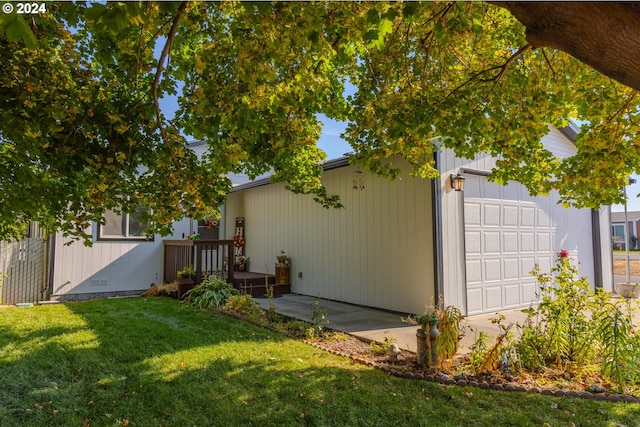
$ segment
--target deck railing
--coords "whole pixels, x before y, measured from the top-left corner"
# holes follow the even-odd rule
[[[196,284],[200,283],[205,276],[214,275],[224,278],[230,283],[233,283],[234,269],[234,251],[233,240],[163,240],[164,254],[164,275],[163,280],[168,283],[177,279],[177,271],[178,271],[190,265],[194,267],[196,274],[195,280]]]

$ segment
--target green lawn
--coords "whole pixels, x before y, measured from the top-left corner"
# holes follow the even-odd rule
[[[107,300],[23,308],[0,308],[0,426],[269,426],[420,426],[557,426],[640,426],[640,405],[611,403],[508,392],[492,392],[469,387],[446,386],[422,381],[394,378],[376,369],[356,364],[302,343],[213,312],[184,306],[175,300],[157,297]]]

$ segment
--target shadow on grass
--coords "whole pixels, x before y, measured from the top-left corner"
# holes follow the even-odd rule
[[[577,425],[633,425],[640,413],[638,405],[622,405],[512,393],[489,392],[471,388],[453,387],[390,377],[379,371],[353,364],[349,361],[217,313],[183,306],[172,300],[159,298],[71,303],[60,307],[37,307],[32,312],[16,311],[13,323],[2,317],[0,334],[2,370],[0,378],[0,422],[3,426],[84,425],[180,426],[277,425],[445,425],[569,425],[572,421]],[[40,345],[27,352],[30,343],[38,341]]]

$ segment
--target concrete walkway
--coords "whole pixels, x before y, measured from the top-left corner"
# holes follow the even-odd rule
[[[365,339],[383,342],[386,337],[395,338],[398,346],[402,348],[413,352],[417,351],[416,331],[419,326],[406,323],[402,321],[403,314],[376,309],[358,306],[350,304],[295,294],[286,294],[280,297],[273,298],[272,302],[277,312],[290,317],[311,322],[314,308],[316,301],[321,309],[327,313],[328,328],[345,332]],[[464,318],[462,326],[466,333],[461,342],[460,351],[465,353],[475,341],[475,335],[482,331],[493,337],[497,336],[500,332],[499,327],[490,321],[497,316],[493,313]],[[507,325],[512,322],[522,322],[527,316],[518,309],[501,311],[506,318],[503,324]],[[269,300],[265,298],[255,298],[265,310],[269,308]]]
[[[369,340],[384,342],[386,337],[395,338],[399,347],[413,352],[417,351],[416,331],[419,326],[406,323],[402,321],[403,314],[307,296],[296,294],[286,294],[280,297],[273,298],[272,302],[277,312],[290,317],[311,322],[316,301],[321,309],[325,311],[328,322],[327,327],[332,329],[342,331]],[[460,343],[459,355],[467,353],[476,340],[476,336],[482,331],[494,338],[500,334],[500,327],[490,319],[496,318],[497,312],[489,314],[477,315],[464,318],[461,327],[466,334]],[[507,327],[510,323],[521,323],[526,319],[526,315],[519,309],[499,311],[506,318],[501,323]],[[265,310],[269,308],[269,300],[265,298],[255,298]],[[636,310],[634,325],[640,325],[640,310]],[[634,300],[634,307],[638,307],[638,300]]]

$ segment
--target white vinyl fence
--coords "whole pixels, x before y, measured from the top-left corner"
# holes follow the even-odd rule
[[[0,242],[0,304],[32,303],[41,301],[47,286],[46,280],[47,264],[47,243],[45,238],[25,238],[20,240],[8,242]]]

